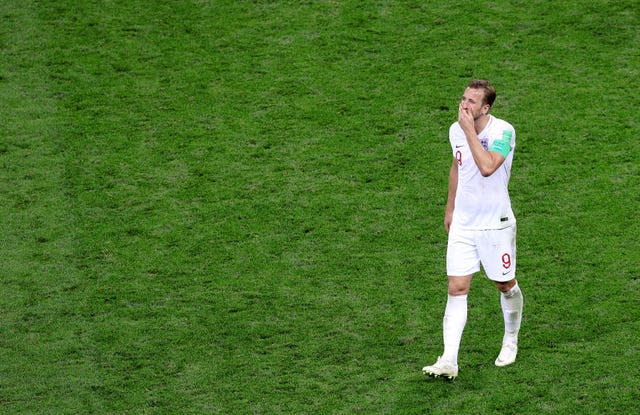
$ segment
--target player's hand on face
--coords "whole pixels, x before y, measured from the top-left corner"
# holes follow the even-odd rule
[[[463,129],[469,128],[473,128],[474,126],[474,118],[472,113],[471,110],[467,109],[465,110],[463,107],[462,102],[459,104],[458,121],[460,125]]]

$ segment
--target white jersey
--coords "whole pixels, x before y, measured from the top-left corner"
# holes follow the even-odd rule
[[[449,131],[449,137],[451,144],[454,158],[458,164],[458,181],[453,214],[452,225],[461,229],[478,230],[501,229],[514,225],[515,219],[511,206],[508,189],[515,144],[515,131],[512,125],[505,121],[489,115],[489,121],[487,125],[478,137],[485,149],[492,151],[501,141],[503,145],[500,152],[504,155],[508,151],[503,164],[489,177],[483,177],[473,158],[464,133],[458,122],[452,124]],[[510,144],[505,147],[505,141]]]

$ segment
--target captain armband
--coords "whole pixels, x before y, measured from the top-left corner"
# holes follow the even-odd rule
[[[500,153],[502,155],[506,158],[509,154],[511,150],[511,143],[512,131],[508,130],[504,130],[501,138],[494,140],[489,149],[489,151],[494,152]]]

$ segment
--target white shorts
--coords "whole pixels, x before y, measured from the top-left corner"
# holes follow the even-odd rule
[[[481,264],[489,280],[504,282],[515,278],[516,264],[516,225],[507,228],[496,230],[462,230],[451,228],[449,232],[446,263],[448,276],[467,276],[479,272]]]

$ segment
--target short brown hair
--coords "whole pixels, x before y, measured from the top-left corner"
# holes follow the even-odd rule
[[[496,98],[496,92],[495,88],[491,85],[489,81],[485,80],[474,80],[469,83],[467,87],[473,89],[480,89],[484,91],[483,104],[487,104],[490,106],[492,106]]]

